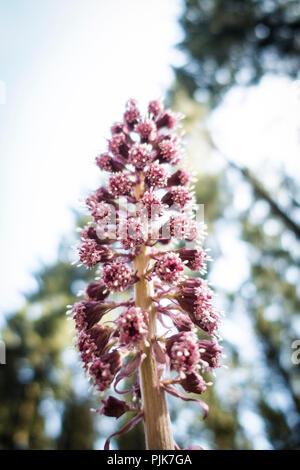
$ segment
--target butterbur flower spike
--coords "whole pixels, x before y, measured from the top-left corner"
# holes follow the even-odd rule
[[[136,100],[128,100],[122,119],[112,125],[107,147],[96,159],[96,165],[108,180],[85,200],[92,221],[80,233],[81,243],[78,254],[79,262],[95,272],[95,279],[85,288],[85,298],[73,305],[72,312],[75,323],[77,347],[85,370],[92,379],[94,388],[101,395],[102,406],[97,413],[117,419],[127,413],[131,414],[126,425],[107,439],[105,449],[109,448],[111,438],[131,429],[143,418],[147,449],[179,449],[173,439],[166,398],[167,393],[186,401],[193,401],[202,406],[205,418],[209,411],[207,403],[194,396],[203,394],[210,383],[209,373],[220,366],[221,349],[218,342],[219,313],[214,305],[212,289],[202,277],[206,271],[206,263],[211,260],[201,245],[204,232],[193,216],[194,196],[189,187],[191,176],[187,170],[176,167],[182,158],[181,140],[176,131],[180,117],[155,100],[150,102],[146,114],[142,115]],[[110,297],[122,294],[122,301],[117,302]],[[104,399],[103,392],[112,389],[113,394]],[[156,323],[161,323],[158,337]]]

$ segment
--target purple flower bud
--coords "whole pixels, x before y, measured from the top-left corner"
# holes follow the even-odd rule
[[[160,280],[170,285],[178,283],[182,278],[183,273],[184,269],[184,266],[179,256],[175,253],[170,252],[160,256],[159,260],[155,263],[154,272],[158,276]]]
[[[169,240],[172,238],[176,238],[179,240],[195,241],[199,237],[199,233],[197,225],[195,221],[182,215],[178,215],[176,216],[172,216],[169,221],[162,226],[160,230],[160,237],[163,241],[165,239]]]
[[[99,358],[96,358],[88,370],[94,379],[94,382],[99,391],[103,391],[109,388],[115,377],[115,376],[120,369],[122,364],[121,354],[116,349],[110,353],[105,354]]]
[[[109,140],[108,144],[108,148],[111,153],[116,157],[118,158],[125,159],[125,161],[128,157],[128,152],[130,147],[126,137],[125,134],[121,133],[122,134],[117,134],[113,135],[112,139]]]
[[[94,351],[95,356],[99,357],[104,354],[106,348],[110,339],[112,333],[112,329],[101,325],[94,325],[87,333],[89,337],[89,341],[95,346]]]
[[[109,188],[112,194],[116,196],[128,196],[132,194],[134,184],[133,183],[130,179],[128,174],[119,172],[120,173],[116,173],[110,177],[109,182]]]
[[[93,216],[94,220],[96,223],[100,222],[104,223],[105,222],[108,224],[114,222],[115,222],[116,213],[115,208],[114,206],[106,202],[99,202],[101,203],[96,203],[91,209],[91,215]]]
[[[83,240],[92,240],[96,241],[98,245],[102,245],[108,243],[108,240],[106,239],[101,239],[98,237],[96,228],[91,226],[89,226],[82,230],[82,231],[80,235]]]
[[[180,255],[181,260],[186,262],[186,266],[188,266],[191,270],[200,272],[204,270],[205,266],[205,261],[208,257],[206,252],[204,250],[200,248],[194,249],[187,249],[183,248],[178,251],[179,257]]]
[[[183,313],[176,313],[172,318],[174,325],[178,330],[179,331],[190,331],[194,329],[194,325],[189,316]]]
[[[150,102],[148,106],[148,112],[155,117],[156,117],[164,112],[164,108],[160,100],[154,100]]]
[[[148,316],[146,311],[136,307],[129,307],[123,311],[117,320],[116,323],[120,332],[120,344],[129,345],[136,345],[143,341],[147,338],[148,328]]]
[[[78,341],[77,343],[79,352],[82,360],[84,364],[85,369],[88,370],[90,364],[97,358],[104,354],[105,350],[107,349],[108,343],[110,339],[112,330],[109,328],[100,325],[96,325],[86,331],[81,330],[78,335]]]
[[[81,301],[76,303],[75,303],[72,310],[73,316],[77,330],[82,330],[80,329],[86,330],[90,329],[93,325],[99,322],[102,317],[106,314],[109,307],[108,305],[102,302],[92,301]]]
[[[85,265],[90,268],[93,268],[97,263],[101,261],[102,255],[102,246],[97,244],[94,240],[87,240],[79,249],[79,257],[81,262]]]
[[[220,367],[219,361],[222,351],[220,347],[216,341],[202,340],[198,341],[198,345],[201,359],[203,362],[204,360],[203,367],[206,370],[211,370],[215,368]]]
[[[175,369],[178,373],[182,373],[186,375],[196,371],[199,367],[200,356],[199,349],[197,343],[197,338],[194,333],[189,331],[190,332],[181,332],[168,338],[166,343],[166,347],[167,353],[170,359],[171,369]]]
[[[119,238],[121,242],[123,248],[126,250],[136,247],[138,247],[144,244],[147,238],[147,234],[145,233],[145,229],[142,223],[137,219],[131,217],[121,223],[119,230]]]
[[[105,171],[114,173],[115,172],[119,172],[123,170],[124,169],[124,165],[120,162],[118,160],[114,159],[107,153],[103,153],[96,157],[96,163],[100,169]]]
[[[192,196],[188,189],[183,187],[174,187],[167,192],[162,199],[162,204],[166,204],[170,207],[173,206],[177,206],[182,209],[186,207],[192,200]]]
[[[78,333],[77,338],[77,345],[80,355],[82,361],[85,369],[88,370],[88,368],[90,364],[94,360],[94,356],[96,348],[95,344],[91,341],[89,335],[83,330],[82,330]]]
[[[168,175],[166,171],[163,166],[156,162],[153,162],[146,171],[145,174],[145,181],[148,187],[155,189],[163,188],[167,185],[167,181]]]
[[[208,286],[207,281],[197,278],[191,278],[185,280],[180,286],[179,290],[176,296],[179,305],[189,314],[192,321],[204,331],[212,335],[218,327],[219,319],[219,313],[213,305],[212,302],[212,291]]]
[[[124,123],[122,122],[116,122],[112,125],[111,129],[111,133],[112,135],[124,133]]]
[[[172,135],[166,135],[158,144],[158,153],[157,157],[160,163],[166,163],[166,162],[174,165],[178,163],[179,163],[180,160],[178,142],[178,138],[176,135],[170,136]]]
[[[104,187],[100,187],[90,196],[86,199],[86,202],[87,206],[92,208],[96,204],[102,202],[106,202],[110,204],[114,204],[115,203],[114,198],[115,200],[115,196],[111,193]]]
[[[112,291],[124,291],[134,283],[134,279],[133,272],[126,264],[119,261],[114,261],[111,263],[106,265],[103,269],[102,280],[107,287]]]
[[[98,244],[95,240],[91,240],[87,239],[85,243],[83,243],[79,250],[79,254],[80,260],[83,264],[92,269],[97,263],[107,261],[113,257],[113,252],[108,248]]]
[[[158,130],[159,129],[163,127],[166,127],[170,129],[173,129],[176,125],[178,121],[178,117],[172,112],[170,111],[166,111],[160,119],[156,122]]]
[[[149,143],[147,142],[152,142],[156,139],[157,135],[157,129],[155,124],[152,119],[145,118],[139,122],[135,127],[135,131],[140,135],[141,141],[142,142]]]
[[[151,191],[146,191],[140,201],[147,211],[148,217],[151,221],[152,220],[156,219],[158,215],[159,216],[163,215],[163,207],[160,199],[155,193]]]
[[[138,121],[140,117],[140,113],[137,107],[137,104],[135,100],[129,100],[126,105],[127,108],[124,114],[124,120],[127,124],[130,129],[133,129],[135,125]]]
[[[129,154],[128,161],[138,170],[143,170],[145,166],[149,165],[152,161],[153,160],[153,156],[150,148],[148,148],[147,144],[134,144],[131,148],[129,152]]]

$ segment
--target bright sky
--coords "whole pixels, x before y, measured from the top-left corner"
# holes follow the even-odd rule
[[[51,261],[57,255],[57,246],[63,233],[67,233],[74,228],[71,210],[85,191],[97,186],[100,175],[94,165],[94,158],[98,151],[103,149],[110,124],[120,117],[126,100],[131,97],[137,98],[141,104],[164,94],[173,77],[169,64],[175,64],[180,54],[171,48],[180,38],[180,30],[176,20],[180,10],[180,2],[175,0],[112,0],[108,1],[90,0],[0,0],[0,91],[6,88],[5,104],[0,104],[0,151],[1,241],[0,245],[1,267],[1,293],[0,308],[11,311],[23,301],[20,292],[34,287],[33,279],[29,274],[43,262]]]

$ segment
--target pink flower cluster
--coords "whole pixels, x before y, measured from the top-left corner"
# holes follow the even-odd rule
[[[198,276],[204,274],[209,257],[201,245],[202,231],[193,218],[194,196],[189,186],[190,176],[186,170],[176,167],[181,159],[181,142],[176,130],[180,118],[175,113],[165,109],[159,100],[150,101],[146,115],[142,116],[135,100],[128,100],[122,120],[113,124],[106,151],[96,158],[97,167],[108,173],[107,184],[94,191],[85,201],[92,221],[81,231],[81,245],[79,249],[79,261],[88,268],[96,268],[97,280],[89,284],[85,291],[85,299],[74,304],[72,311],[77,334],[77,345],[85,369],[92,378],[95,386],[101,393],[114,384],[115,393],[131,392],[132,401],[120,400],[113,396],[104,401],[100,413],[117,418],[128,411],[135,411],[140,420],[143,406],[138,376],[138,371],[149,349],[157,363],[158,377],[158,386],[170,393],[186,400],[196,400],[180,393],[176,387],[179,383],[185,392],[200,394],[206,390],[208,383],[205,374],[219,366],[221,351],[217,341],[220,316],[213,303],[213,293],[207,282]],[[152,283],[155,294],[150,300],[154,306],[150,311],[142,310],[133,296],[133,286],[139,282]],[[149,330],[150,315],[156,315],[156,319],[164,328],[166,316],[174,324],[159,338]],[[147,264],[144,274],[139,274],[135,267],[135,259],[142,253],[147,253]],[[120,302],[108,301],[109,295],[126,291],[130,294],[128,300]],[[119,390],[119,381],[137,375],[130,390]],[[183,242],[194,242],[192,247],[183,246]],[[181,248],[175,245],[181,241]]]

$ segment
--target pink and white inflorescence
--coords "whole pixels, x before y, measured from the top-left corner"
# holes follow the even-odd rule
[[[92,193],[85,201],[91,220],[81,233],[81,245],[79,249],[79,261],[88,268],[95,270],[95,280],[86,287],[84,300],[73,304],[72,313],[75,322],[77,345],[83,365],[99,392],[103,392],[113,386],[114,392],[131,397],[125,401],[111,395],[104,401],[99,413],[118,418],[128,411],[135,412],[137,417],[142,416],[143,407],[139,376],[139,369],[147,354],[151,354],[157,364],[157,386],[174,395],[187,400],[196,400],[182,393],[202,394],[210,383],[207,374],[220,365],[221,350],[218,341],[218,329],[220,322],[220,315],[213,302],[213,293],[207,281],[201,277],[206,271],[206,264],[210,259],[202,246],[203,230],[193,217],[194,197],[190,187],[191,176],[188,171],[178,167],[182,157],[181,140],[177,132],[180,119],[174,112],[165,109],[159,100],[150,101],[147,112],[143,116],[135,100],[129,100],[122,119],[112,125],[106,149],[96,157],[96,164],[101,171],[107,173],[107,182]],[[152,306],[149,311],[140,308],[134,296],[134,285],[138,283],[152,283],[154,295],[149,299]],[[135,264],[136,257],[147,252],[147,265],[143,274],[139,276]],[[167,330],[158,337],[153,331],[153,316]],[[135,377],[129,390],[120,389],[119,382],[129,377]],[[207,415],[207,406],[199,401]],[[125,291],[129,296],[124,300]]]

